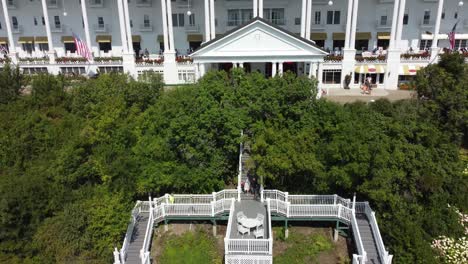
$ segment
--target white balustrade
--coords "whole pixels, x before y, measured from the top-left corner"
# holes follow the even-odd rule
[[[228,241],[227,247],[225,250],[225,254],[270,254],[269,246],[270,242],[270,239],[233,239],[229,238]]]

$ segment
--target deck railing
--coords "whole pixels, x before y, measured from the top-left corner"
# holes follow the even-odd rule
[[[366,252],[365,251],[362,240],[357,223],[357,221],[355,215],[356,214],[352,214],[352,218],[351,222],[352,228],[353,237],[357,247],[358,253],[360,255],[353,254],[353,264],[355,263],[364,264],[367,260]],[[356,260],[358,262],[355,262],[355,258]]]
[[[131,216],[129,225],[128,225],[126,233],[122,247],[119,253],[120,255],[120,262],[124,264],[126,259],[127,251],[131,238],[133,233],[137,218],[140,212],[141,206],[141,201],[137,201],[135,207],[133,208]]]
[[[379,229],[375,216],[375,214],[372,210],[368,203],[369,202],[365,202],[365,213],[368,219],[371,226],[371,228],[377,247],[380,258],[383,264],[390,264],[392,261],[393,256],[388,253],[385,248]]]
[[[239,158],[238,171],[238,175],[237,192],[237,200],[240,201],[240,195],[242,191],[241,189],[242,173],[243,168],[242,163],[243,145],[242,141],[239,146]],[[243,135],[243,132],[241,129],[241,139]]]
[[[154,221],[154,212],[151,201],[151,197],[148,203],[147,201],[149,212],[149,217],[145,233],[145,236],[142,247],[140,251],[140,255],[141,263],[144,264],[150,264],[150,255],[149,248],[152,237]]]

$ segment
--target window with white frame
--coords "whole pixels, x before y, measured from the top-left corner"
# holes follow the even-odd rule
[[[242,24],[246,23],[252,19],[253,17],[253,9],[229,9],[228,12],[228,17],[227,26],[238,26]]]
[[[58,16],[54,16],[54,26],[56,29],[60,29],[61,27],[60,17]]]
[[[278,25],[283,25],[285,24],[284,13],[284,8],[274,8],[270,9],[264,9],[263,15],[264,13],[264,18],[269,21],[273,24]]]
[[[185,25],[185,13],[180,13],[176,14],[172,14],[172,19],[174,28],[175,27],[184,27]]]
[[[340,24],[340,11],[327,11],[327,24]]]
[[[39,50],[44,52],[47,51],[48,51],[48,43],[39,43],[38,46]]]
[[[423,19],[423,23],[424,25],[428,25],[430,22],[430,12],[431,14],[430,10],[425,10],[424,13]]]
[[[341,74],[342,74],[341,70],[329,69],[331,70],[323,70],[322,81],[322,83],[327,84],[340,84],[341,82]]]
[[[382,15],[380,18],[380,25],[383,26],[387,25],[388,19],[387,15]]]
[[[432,40],[420,40],[420,44],[419,48],[420,50],[424,50],[430,48],[432,44]]]
[[[189,25],[191,26],[195,26],[195,14],[192,13],[189,17],[188,15],[189,21]]]
[[[147,15],[145,14],[143,18],[143,24],[144,28],[149,28],[151,23],[150,24],[150,20],[149,15]]]
[[[454,49],[458,49],[467,48],[468,46],[468,40],[466,39],[458,39],[456,40],[455,41],[455,45]]]
[[[318,25],[321,24],[321,11],[315,11],[314,18],[314,24]]]

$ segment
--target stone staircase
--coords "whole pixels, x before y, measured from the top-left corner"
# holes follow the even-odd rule
[[[367,254],[367,262],[365,263],[377,264],[381,264],[381,261],[378,254],[378,250],[375,241],[370,224],[365,214],[356,214],[356,217],[357,223],[363,244],[365,250]]]
[[[146,230],[149,219],[149,212],[143,213],[142,211],[138,216],[129,245],[127,250],[126,263],[133,264],[141,263],[140,255],[140,251],[143,245]]]

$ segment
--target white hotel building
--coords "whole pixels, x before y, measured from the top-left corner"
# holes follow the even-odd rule
[[[8,58],[26,73],[48,72],[53,74],[64,73],[87,74],[91,72],[123,71],[135,77],[147,71],[154,71],[163,74],[166,84],[180,84],[194,81],[210,69],[228,69],[232,67],[242,67],[247,71],[258,71],[270,76],[290,70],[296,73],[318,77],[320,88],[342,88],[346,74],[351,75],[351,88],[357,88],[364,77],[370,75],[378,88],[397,89],[399,84],[408,81],[418,69],[436,61],[443,48],[449,47],[448,34],[456,24],[456,49],[467,48],[468,34],[468,7],[458,0],[216,0],[1,0],[2,10],[0,20],[0,43],[9,49]],[[94,58],[91,62],[84,61],[76,54],[73,33],[79,36],[92,50]],[[6,62],[5,58],[0,60],[1,65]]]

